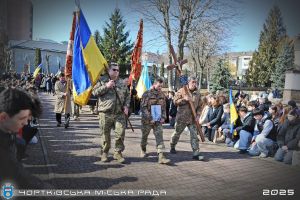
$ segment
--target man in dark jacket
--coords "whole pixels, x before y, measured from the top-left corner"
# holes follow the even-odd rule
[[[294,100],[290,100],[289,102],[288,100],[288,105],[291,106],[292,109],[296,109],[298,115],[300,116],[300,110],[297,105],[295,101]]]
[[[227,103],[223,105],[223,108],[224,112],[221,119],[221,125],[218,129],[218,132],[223,134],[218,138],[217,137],[217,142],[225,142],[225,138],[227,140],[226,144],[230,143],[232,138],[230,134],[231,125],[230,120],[230,105],[231,104]]]
[[[255,125],[255,120],[252,114],[252,112],[248,112],[247,108],[245,106],[241,106],[239,110],[239,115],[242,123],[241,126],[236,127],[235,129],[237,133],[238,133],[240,138],[238,142],[235,144],[235,148],[237,148],[239,149],[241,154],[247,153],[247,149],[249,148],[251,139],[252,139],[253,134]]]
[[[258,156],[258,154],[261,158],[265,158],[269,155],[269,150],[273,145],[276,140],[276,136],[277,134],[275,126],[270,117],[271,116],[266,114],[265,115],[264,110],[262,110],[258,108],[253,111],[253,115],[256,120],[257,129],[258,129],[259,133],[256,137],[256,138],[251,140],[253,141],[250,151],[249,149],[249,154],[253,156]]]
[[[25,125],[27,124],[29,117],[33,114],[40,115],[36,111],[42,109],[37,107],[36,106],[35,101],[26,93],[18,89],[6,89],[0,93],[0,156],[1,160],[0,169],[0,183],[7,181],[12,181],[16,187],[24,189],[31,188],[42,188],[43,186],[42,182],[38,179],[32,176],[25,170],[21,164],[16,161],[16,157],[13,152],[15,133]]]
[[[291,164],[292,163],[292,159],[293,151],[297,150],[297,146],[299,142],[300,138],[300,119],[296,109],[292,109],[287,116],[288,120],[285,121],[277,136],[277,142],[279,146],[279,148],[274,156],[275,160],[283,162],[287,164]]]

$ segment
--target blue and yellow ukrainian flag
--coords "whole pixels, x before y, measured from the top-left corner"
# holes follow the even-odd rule
[[[39,64],[39,65],[35,70],[33,73],[33,78],[35,79],[39,72],[40,72],[42,64]]]
[[[232,96],[232,89],[230,88],[229,100],[230,102],[230,118],[231,128],[230,132],[231,134],[233,133],[233,129],[236,121],[238,118],[238,114],[236,110],[236,108],[233,101]]]
[[[140,77],[136,88],[138,97],[141,98],[142,98],[143,93],[151,88],[152,84],[151,81],[149,77],[148,67],[146,62],[145,61],[143,68],[142,73]]]
[[[85,105],[88,101],[93,88],[99,78],[100,75],[103,71],[107,65],[107,62],[103,56],[98,48],[83,14],[81,10],[80,10],[77,17],[75,34],[74,38],[73,59],[72,69],[73,89],[74,102],[80,105]]]

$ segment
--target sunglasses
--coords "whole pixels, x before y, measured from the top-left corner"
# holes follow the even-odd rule
[[[112,69],[115,73],[116,71],[119,72],[119,69]]]

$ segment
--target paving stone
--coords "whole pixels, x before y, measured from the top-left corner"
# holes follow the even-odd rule
[[[112,148],[109,155],[109,163],[100,163],[99,141],[100,143],[99,129],[97,116],[89,114],[87,106],[83,107],[79,122],[71,120],[69,128],[56,127],[55,116],[53,112],[54,104],[54,96],[45,94],[40,94],[44,107],[44,114],[40,120],[39,143],[28,147],[29,158],[24,161],[24,166],[33,174],[52,184],[57,189],[146,189],[153,190],[157,189],[166,190],[170,196],[158,199],[267,199],[262,194],[263,189],[295,189],[295,196],[285,196],[281,199],[295,199],[300,196],[300,167],[287,165],[275,161],[271,158],[262,159],[238,154],[236,150],[221,144],[214,144],[206,142],[200,144],[200,149],[208,159],[204,162],[192,160],[192,154],[189,142],[189,135],[183,133],[176,148],[178,152],[176,155],[166,153],[167,157],[171,159],[172,166],[158,165],[154,134],[150,132],[147,150],[151,156],[147,158],[139,158],[141,133],[140,126],[140,116],[132,115],[130,119],[135,129],[134,134],[130,129],[126,130],[125,144],[126,148],[123,154],[126,159],[126,164],[120,164],[112,159],[114,141],[112,136]],[[169,143],[173,130],[164,125],[164,134],[165,146],[170,150]],[[152,197],[134,198],[135,199],[157,199]],[[122,197],[121,199],[132,199],[128,197]],[[120,199],[118,196],[110,199]]]

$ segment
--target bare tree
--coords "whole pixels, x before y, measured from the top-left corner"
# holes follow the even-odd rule
[[[198,0],[177,0],[177,1],[174,5],[174,9],[171,10],[171,13],[174,18],[175,24],[174,29],[173,29],[178,38],[178,55],[182,60],[184,56],[184,51],[185,45],[188,39],[189,33],[190,35],[191,30],[195,28],[195,24],[204,17],[206,12],[213,6],[213,1],[215,0],[208,0],[204,1]]]
[[[164,31],[158,31],[159,33],[158,37],[163,36],[167,44],[169,53],[169,64],[173,63],[172,62],[172,58],[170,52],[171,47],[172,43],[171,31],[170,16],[170,11],[171,1],[169,0],[154,0],[140,1],[136,0],[134,4],[134,10],[142,14],[142,15],[145,19],[144,21],[149,23],[153,26],[154,24],[155,26]],[[169,90],[172,90],[172,74],[173,74],[170,70],[168,73],[168,84]],[[157,38],[157,37],[153,40],[154,42]]]
[[[190,51],[191,56],[194,62],[194,67],[193,71],[196,75],[199,81],[199,89],[201,86],[202,78],[204,74],[204,70],[207,69],[207,76],[209,76],[209,69],[210,64],[212,56],[216,54],[222,50],[222,46],[220,43],[221,39],[220,37],[221,35],[217,32],[209,29],[213,28],[211,27],[205,27],[203,30],[195,32],[195,34],[190,38],[194,39],[188,43],[188,47]],[[209,77],[205,78],[209,81]]]
[[[193,25],[195,26],[190,32],[189,37],[187,42],[187,46],[190,52],[192,59],[194,62],[194,68],[193,70],[196,74],[199,80],[199,87],[201,87],[202,78],[204,75],[205,70],[206,72],[206,79],[208,83],[210,79],[210,66],[212,66],[212,59],[214,55],[220,54],[227,51],[230,47],[230,40],[234,34],[231,28],[236,24],[238,24],[237,20],[239,15],[235,8],[236,2],[231,4],[227,2],[225,3],[221,1],[213,1],[210,9],[206,11],[202,19],[198,21]]]
[[[12,70],[13,64],[14,66],[13,55],[13,51],[11,50],[7,47],[5,47],[4,50],[4,60],[5,72],[10,72],[8,71]]]
[[[219,22],[223,22],[231,18],[235,13],[232,5],[225,5],[230,4],[234,1],[224,3],[224,1],[218,0],[179,0],[175,1],[165,0],[147,0],[143,1],[137,0],[132,4],[134,10],[138,12],[143,16],[145,23],[150,23],[152,27],[152,31],[155,31],[159,34],[153,34],[157,36],[156,39],[152,39],[154,42],[158,37],[163,36],[167,44],[169,55],[169,64],[173,63],[170,53],[172,38],[177,38],[178,56],[182,60],[184,57],[184,52],[188,42],[191,46],[191,42],[195,39],[191,36],[196,34],[195,30],[200,31],[199,28],[204,23],[208,23],[221,25],[223,24]],[[168,81],[169,90],[171,88],[173,73],[169,72]],[[201,44],[205,46],[208,42]],[[159,28],[157,30],[153,27]]]

